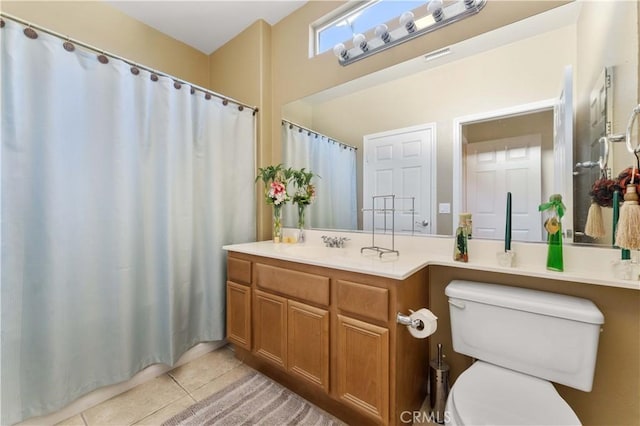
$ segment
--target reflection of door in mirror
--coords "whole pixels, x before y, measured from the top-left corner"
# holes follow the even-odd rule
[[[604,172],[596,164],[604,154],[604,146],[599,141],[601,137],[612,134],[612,111],[613,103],[611,98],[612,68],[608,67],[603,70],[591,91],[589,102],[590,116],[589,132],[590,148],[590,158],[578,158],[574,175],[574,179],[576,191],[575,216],[575,242],[596,242],[603,244],[612,241],[612,226],[604,226],[606,234],[601,238],[595,240],[584,233],[589,207],[592,201],[583,195],[590,191],[594,182],[602,176],[611,177],[611,171],[610,164]],[[602,209],[603,223],[612,224],[612,209]],[[609,163],[609,158],[603,158],[604,163]]]
[[[363,218],[364,230],[369,231],[375,228],[376,232],[390,231],[393,227],[395,232],[418,234],[430,234],[434,228],[432,222],[432,211],[434,192],[433,180],[435,139],[435,123],[433,123],[363,136],[364,155],[363,174]],[[389,210],[391,207],[389,199],[379,198],[374,200],[373,196],[383,196],[385,195],[395,195],[393,212]]]
[[[542,229],[540,215],[537,208],[542,198],[541,175],[541,153],[542,135],[539,133],[507,138],[465,144],[466,183],[466,208],[473,213],[473,235],[480,238],[495,239],[503,239],[505,232],[505,194],[512,192],[512,239],[519,241],[540,241],[542,237]]]
[[[504,239],[505,221],[506,192],[511,192],[513,197],[512,216],[512,237],[514,241],[541,241],[545,238],[542,233],[541,218],[537,208],[541,201],[548,198],[553,190],[553,171],[554,167],[553,148],[553,131],[554,113],[549,105],[546,109],[503,116],[498,116],[478,122],[465,123],[462,128],[462,135],[464,143],[463,155],[464,191],[461,208],[473,214],[473,238]]]

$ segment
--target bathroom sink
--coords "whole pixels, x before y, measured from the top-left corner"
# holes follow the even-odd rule
[[[339,255],[344,252],[344,249],[336,248],[331,248],[323,246],[311,246],[297,245],[293,245],[285,248],[283,252],[289,255],[301,258],[308,259],[317,259],[329,257]]]

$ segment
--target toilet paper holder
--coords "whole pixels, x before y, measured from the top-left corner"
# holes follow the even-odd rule
[[[413,328],[423,328],[424,326],[423,322],[419,319],[411,319],[409,315],[401,314],[403,313],[398,312],[396,318],[397,323],[405,326],[409,326]]]

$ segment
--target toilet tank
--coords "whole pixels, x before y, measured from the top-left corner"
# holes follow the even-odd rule
[[[591,391],[595,367],[599,335],[605,317],[592,301],[582,298],[534,290],[493,284],[454,280],[445,289],[449,302],[453,347],[454,351],[497,365],[585,391]]]

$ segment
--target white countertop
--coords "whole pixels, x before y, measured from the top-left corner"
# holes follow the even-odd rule
[[[512,248],[516,255],[515,267],[503,267],[498,265],[495,254],[503,249],[501,241],[479,240],[469,240],[469,263],[453,261],[453,238],[441,237],[395,237],[395,248],[400,254],[386,254],[380,257],[377,252],[366,250],[361,254],[361,247],[372,245],[371,234],[308,230],[306,234],[306,243],[275,243],[268,241],[228,245],[224,246],[224,250],[259,256],[343,270],[402,280],[419,270],[429,265],[443,266],[527,276],[605,286],[640,290],[640,281],[618,279],[614,277],[613,261],[619,259],[620,250],[568,245],[564,247],[565,272],[556,272],[545,269],[547,245],[536,243],[513,243]],[[325,248],[321,240],[321,235],[349,237],[344,248]],[[390,236],[377,236],[376,244],[391,248]]]

